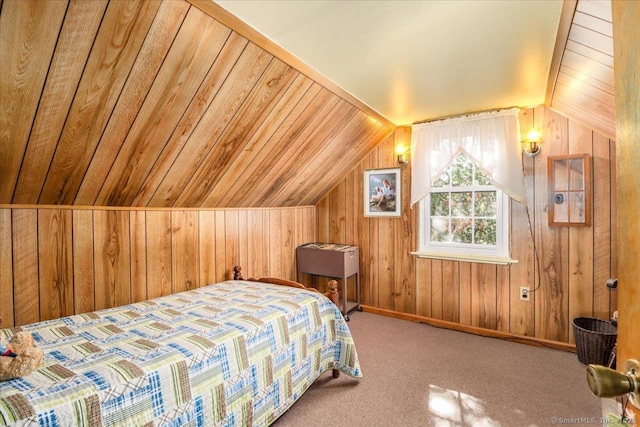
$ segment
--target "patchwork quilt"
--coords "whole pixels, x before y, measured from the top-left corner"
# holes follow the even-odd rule
[[[245,281],[227,281],[194,290],[129,305],[42,322],[18,328],[0,330],[6,339],[19,330],[29,331],[45,354],[43,366],[28,376],[0,383],[0,425],[83,426],[265,426],[273,422],[296,401],[323,372],[334,368],[357,379],[362,376],[354,343],[346,323],[338,308],[323,295],[295,288]]]

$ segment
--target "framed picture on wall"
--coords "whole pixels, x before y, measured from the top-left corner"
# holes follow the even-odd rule
[[[402,205],[401,200],[401,168],[390,168],[388,169],[379,169],[365,170],[364,175],[364,215],[367,217],[400,217]]]

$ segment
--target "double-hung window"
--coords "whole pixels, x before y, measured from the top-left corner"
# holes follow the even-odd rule
[[[493,262],[508,262],[509,198],[505,194],[492,184],[491,178],[461,152],[430,186],[430,194],[419,203],[420,219],[420,254],[437,258],[471,260]]]
[[[412,125],[411,151],[413,160],[411,184],[411,207],[419,207],[419,246],[414,254],[430,258],[463,260],[504,264],[516,262],[509,257],[510,199],[526,204],[521,158],[520,135],[518,116],[519,110],[516,108]]]

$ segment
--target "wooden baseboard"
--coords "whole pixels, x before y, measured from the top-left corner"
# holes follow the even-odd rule
[[[505,340],[530,345],[557,349],[570,352],[576,353],[576,348],[574,344],[560,342],[531,337],[477,327],[421,316],[393,311],[394,310],[383,309],[365,305],[362,305],[363,311],[374,314],[382,315],[399,319],[422,323],[437,327],[469,333],[477,335]]]

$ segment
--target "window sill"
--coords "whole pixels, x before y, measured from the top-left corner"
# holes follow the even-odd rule
[[[507,257],[487,256],[480,255],[462,254],[439,252],[411,252],[411,254],[421,258],[437,259],[442,260],[464,261],[468,262],[485,263],[501,265],[508,265],[518,263],[518,261]]]

